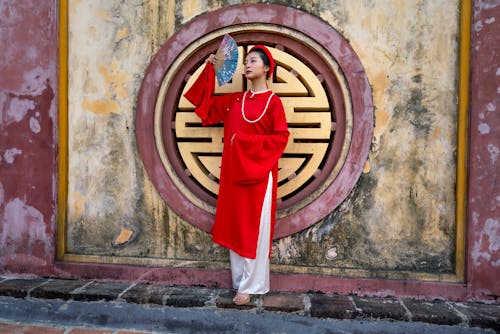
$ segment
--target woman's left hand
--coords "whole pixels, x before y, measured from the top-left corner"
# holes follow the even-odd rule
[[[214,64],[217,59],[215,54],[210,54],[206,60],[206,62],[210,62],[210,63]]]

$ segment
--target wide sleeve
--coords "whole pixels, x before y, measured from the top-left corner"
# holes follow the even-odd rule
[[[269,173],[276,164],[283,153],[288,141],[289,133],[283,107],[280,99],[274,105],[272,124],[272,131],[267,134],[251,134],[239,132],[235,136],[232,144],[237,170],[234,171],[235,181],[240,184],[254,184],[267,179]]]
[[[200,118],[202,122],[202,125],[209,125],[222,122],[226,116],[234,99],[233,94],[229,94],[221,96],[214,96],[215,86],[215,72],[212,63],[206,62],[205,67],[198,78],[184,95],[191,103],[195,105],[195,112]]]

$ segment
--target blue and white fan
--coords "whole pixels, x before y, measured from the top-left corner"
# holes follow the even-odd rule
[[[235,41],[229,34],[225,34],[221,43],[216,53],[216,59],[214,64],[218,85],[221,86],[229,82],[233,76],[236,70],[238,62],[238,47]]]

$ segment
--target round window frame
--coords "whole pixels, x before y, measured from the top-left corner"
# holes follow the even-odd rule
[[[147,70],[139,92],[136,115],[136,139],[144,166],[158,192],[170,207],[183,219],[206,232],[210,232],[213,222],[213,214],[195,205],[179,191],[166,171],[155,143],[154,128],[155,105],[164,77],[179,54],[205,35],[227,27],[248,24],[268,24],[285,27],[299,31],[319,44],[334,58],[342,71],[350,93],[352,109],[352,127],[350,147],[343,165],[333,181],[316,199],[291,214],[279,218],[276,223],[274,239],[290,235],[308,227],[322,219],[334,210],[349,194],[358,180],[367,158],[373,132],[373,108],[371,87],[361,62],[347,40],[327,23],[307,13],[286,6],[265,4],[232,6],[204,14],[185,25],[166,42],[154,57]],[[190,62],[201,63],[206,55],[198,52]]]
[[[181,93],[185,88],[186,81],[203,63],[209,53],[213,53],[220,43],[223,34],[228,33],[236,40],[239,46],[258,44],[264,44],[287,53],[304,63],[322,83],[322,88],[328,97],[331,117],[335,118],[335,124],[332,123],[330,131],[335,133],[331,138],[320,168],[302,185],[300,190],[286,199],[279,198],[277,215],[279,219],[292,214],[316,199],[333,181],[345,161],[351,140],[352,118],[351,96],[337,62],[315,41],[295,30],[268,24],[242,24],[232,27],[227,27],[205,35],[187,48],[178,56],[164,77],[157,99],[155,113],[155,138],[160,157],[171,179],[180,191],[195,205],[211,213],[215,212],[215,201],[209,191],[196,181],[183,161],[177,145],[176,129],[177,125],[175,120]],[[278,66],[285,66],[288,64],[280,64],[280,59],[275,59]],[[292,120],[288,120],[292,132],[294,127]],[[298,111],[299,115],[305,111]]]

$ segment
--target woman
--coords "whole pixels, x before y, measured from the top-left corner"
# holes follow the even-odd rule
[[[211,232],[213,242],[229,249],[233,287],[237,290],[233,302],[239,306],[250,302],[252,294],[266,294],[269,290],[269,261],[276,214],[276,201],[278,161],[286,146],[289,134],[282,102],[268,87],[266,80],[273,77],[274,61],[270,52],[265,46],[257,45],[250,50],[245,59],[244,66],[244,75],[251,83],[251,90],[214,97],[215,75],[213,64],[216,59],[213,54],[208,57],[204,70],[190,89],[186,92],[185,97],[196,106],[195,112],[201,119],[203,125],[207,125],[224,122],[224,145],[222,156],[220,183],[214,225]]]

